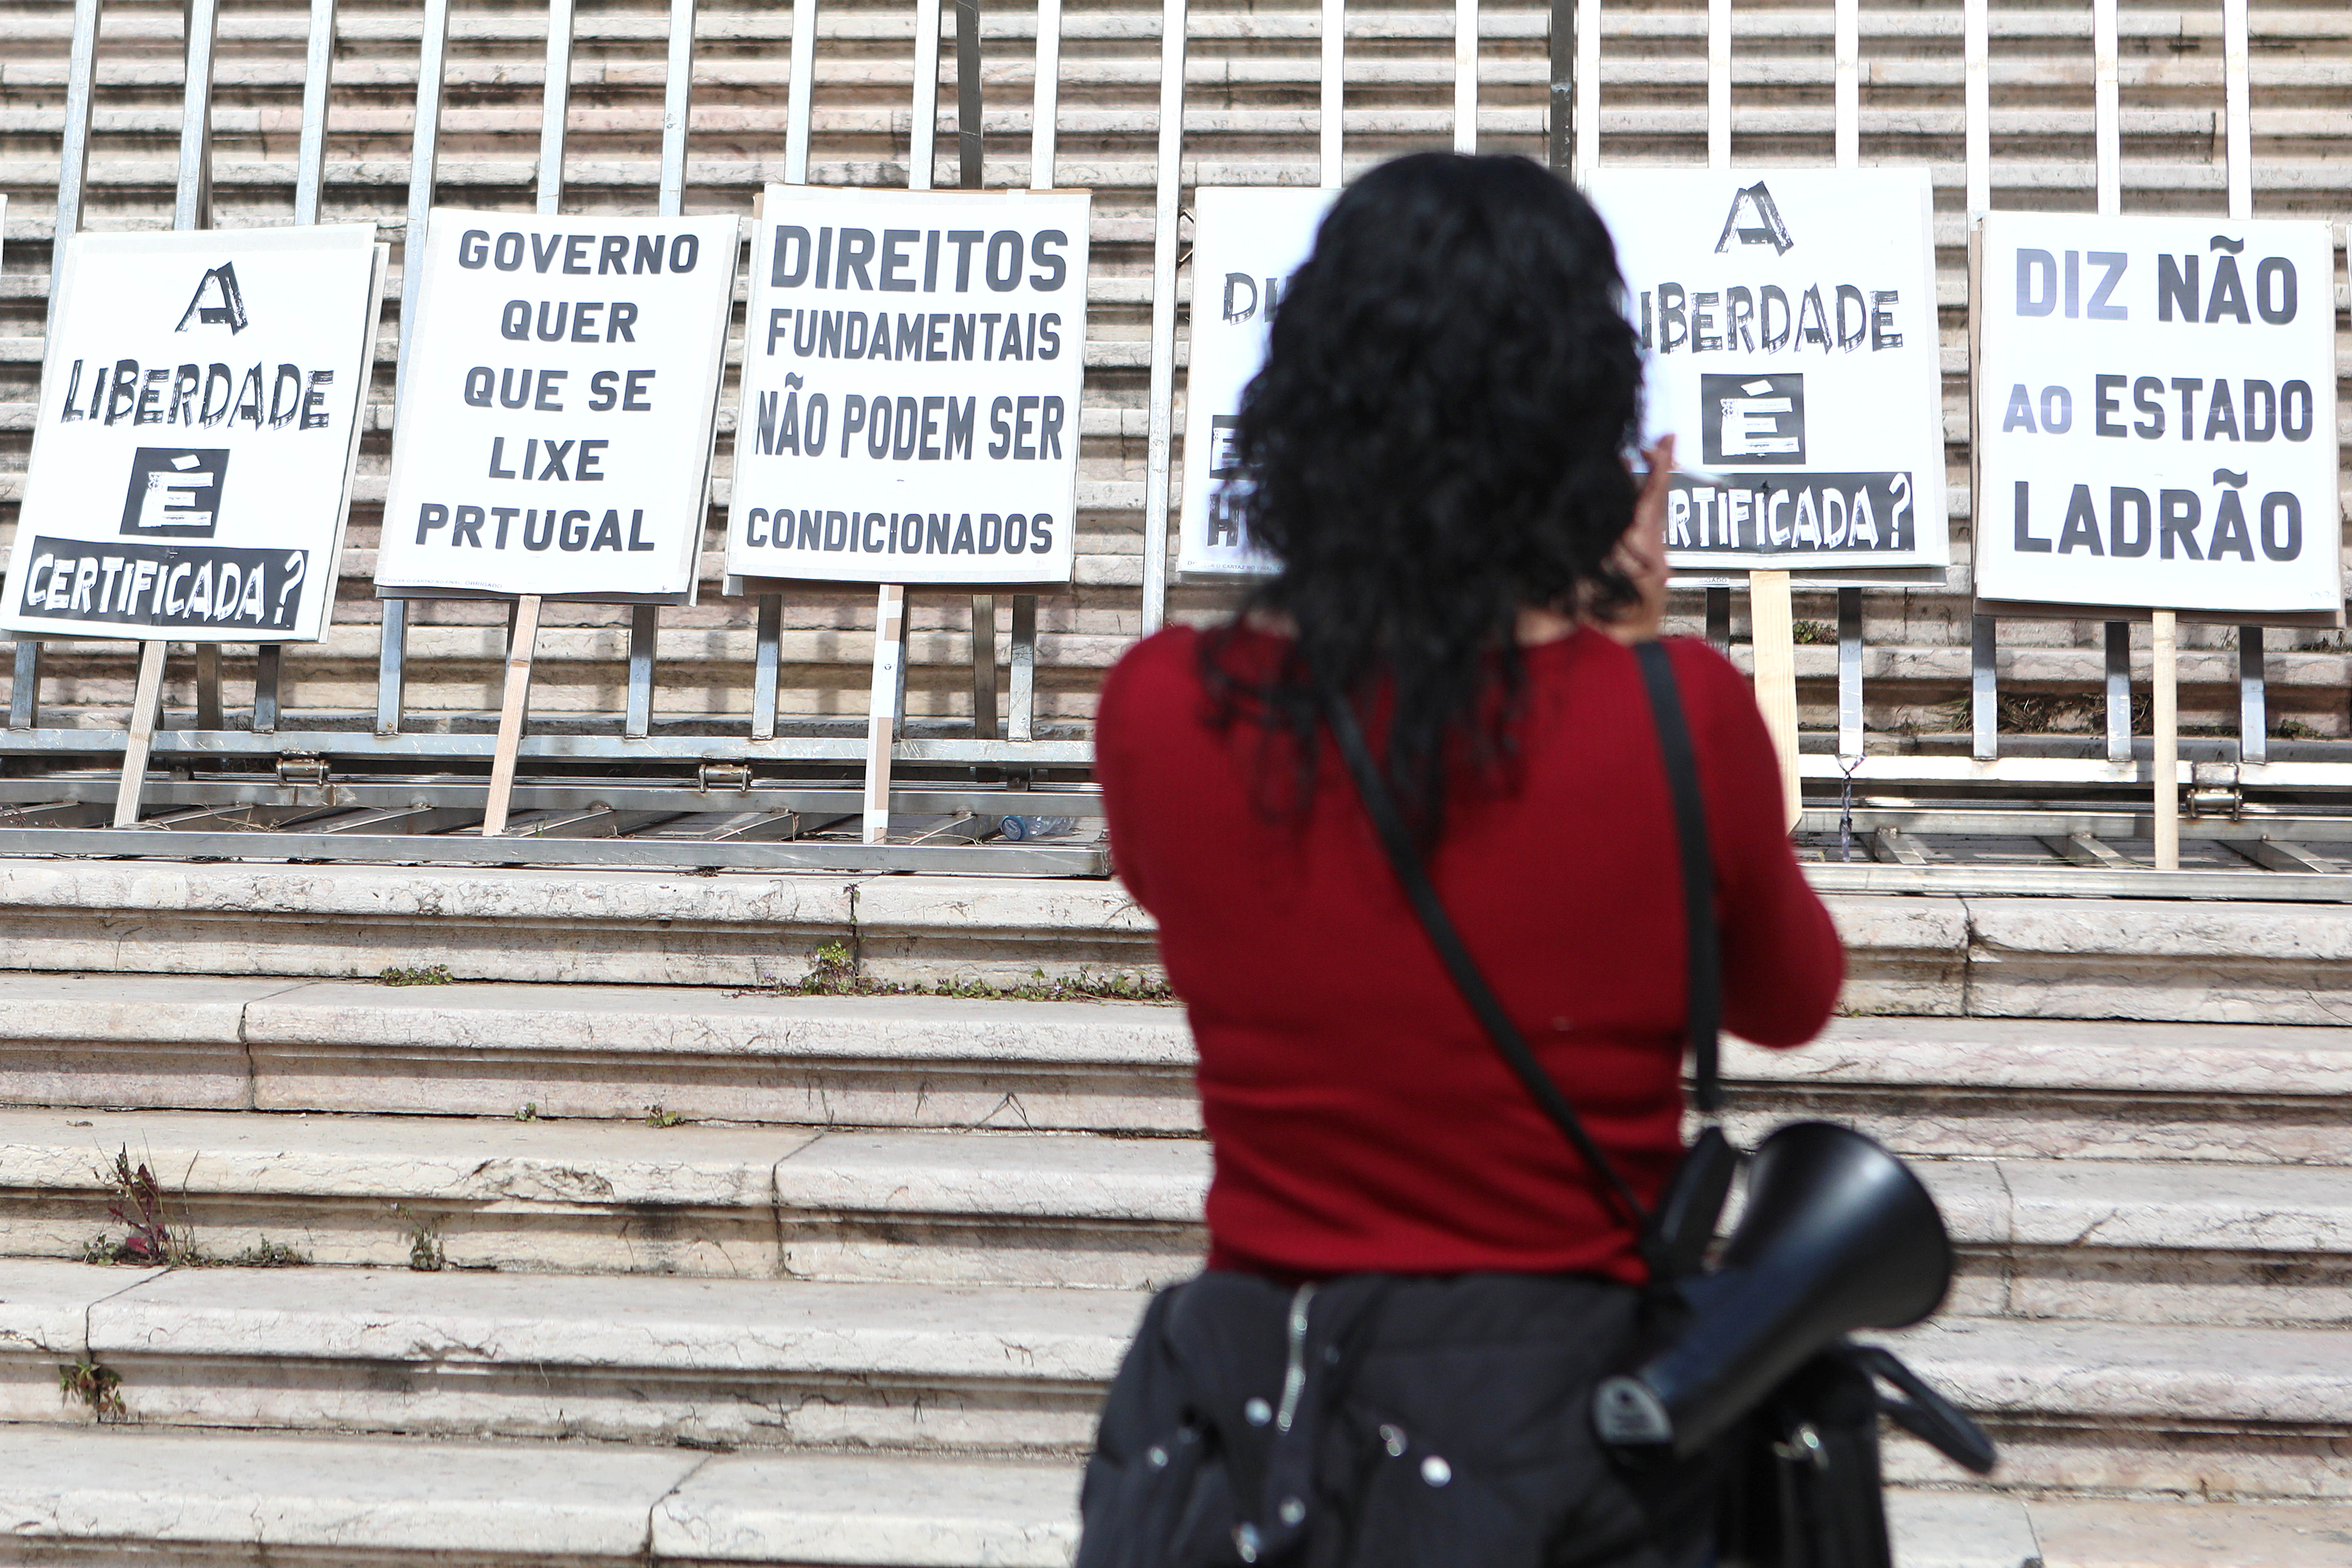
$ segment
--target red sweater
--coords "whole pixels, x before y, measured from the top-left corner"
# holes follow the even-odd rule
[[[1118,875],[1158,923],[1162,957],[1196,1037],[1200,1099],[1215,1160],[1207,1208],[1213,1265],[1299,1279],[1349,1272],[1581,1271],[1641,1280],[1631,1230],[1613,1218],[1590,1174],[1483,1036],[1415,921],[1339,763],[1328,746],[1307,817],[1269,821],[1252,784],[1264,731],[1245,721],[1217,731],[1198,670],[1199,634],[1172,627],[1132,647],[1104,683],[1097,731],[1097,764]],[[1647,1203],[1680,1152],[1685,941],[1675,834],[1655,732],[1633,654],[1603,634],[1587,631],[1527,650],[1528,700],[1515,791],[1457,798],[1432,867],[1435,886],[1483,972],[1601,1144]],[[1802,1043],[1829,1018],[1843,973],[1837,934],[1790,853],[1772,747],[1744,678],[1701,643],[1669,643],[1699,764],[1717,880],[1727,1029],[1768,1047]],[[1272,659],[1275,639],[1249,633],[1241,657]]]

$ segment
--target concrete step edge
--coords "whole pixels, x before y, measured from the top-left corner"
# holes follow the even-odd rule
[[[1203,1141],[1012,1130],[825,1130],[759,1126],[392,1116],[303,1116],[206,1111],[75,1112],[0,1109],[0,1160],[18,1211],[47,1194],[113,1195],[108,1163],[118,1152],[156,1172],[165,1220],[201,1227],[206,1203],[225,1199],[405,1204],[422,1212],[448,1207],[637,1215],[652,1208],[773,1210],[783,1218],[863,1215],[1083,1227],[1109,1224],[1198,1226],[1209,1175],[1210,1150]],[[1914,1160],[1963,1247],[2064,1249],[2082,1256],[2114,1249],[2352,1255],[2352,1168],[2205,1163],[2198,1162],[2000,1159]]]

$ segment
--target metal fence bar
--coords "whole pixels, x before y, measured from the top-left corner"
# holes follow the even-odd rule
[[[1149,419],[1142,573],[1142,631],[1149,636],[1164,624],[1168,584],[1168,517],[1172,437],[1173,366],[1176,305],[1177,232],[1181,194],[1187,0],[1163,0],[1157,159]]]
[[[1838,755],[1860,757],[1864,750],[1863,629],[1864,620],[1862,588],[1843,585],[1837,590],[1839,636],[1837,667]],[[1859,164],[1859,0],[1835,0],[1833,16],[1834,162],[1839,169],[1854,169]]]
[[[656,213],[664,217],[682,215],[691,108],[696,0],[670,0],[662,134]],[[653,718],[660,610],[656,605],[631,606],[624,731],[625,739],[643,739],[650,733]],[[706,461],[701,499],[701,510],[708,511],[710,469]]]
[[[1967,207],[1971,219],[1989,210],[1990,204],[1990,37],[1989,0],[1963,0],[1963,85]]]
[[[1460,153],[1475,153],[1477,146],[1478,60],[1478,0],[1455,0],[1454,55],[1454,150]]]
[[[1037,0],[1031,148],[1031,189],[1041,191],[1054,189],[1056,169],[1056,130],[1061,22],[1061,0]],[[1037,595],[1018,593],[1013,596],[1009,655],[1007,739],[1025,743],[1034,739]]]
[[[784,184],[807,184],[812,131],[814,49],[819,0],[793,0],[789,62]],[[752,710],[748,734],[758,742],[775,738],[781,680],[781,630],[782,601],[781,594],[768,593],[757,597]]]
[[[303,104],[297,162],[293,221],[299,226],[319,223],[323,187],[327,130],[336,37],[337,0],[311,0],[310,24],[306,43]],[[250,725],[257,732],[274,732],[279,721],[284,645],[264,643],[257,647]]]
[[[1037,0],[1035,57],[1031,149],[1031,188],[1042,191],[1055,188],[1056,163],[1059,67],[1062,23],[1061,0]],[[1326,0],[1327,6],[1339,0]]]
[[[1575,176],[1580,183],[1589,171],[1598,166],[1600,153],[1601,39],[1600,19],[1601,0],[1576,0],[1577,10],[1572,159]]]
[[[296,225],[318,224],[322,194],[330,97],[336,37],[337,0],[311,0],[310,30],[307,42],[303,107],[298,161],[294,216]]]
[[[1318,185],[1334,190],[1345,182],[1343,156],[1345,93],[1345,0],[1321,0],[1319,29],[1320,60],[1318,110]]]
[[[2131,715],[2131,627],[2128,622],[2105,623],[2105,670],[2106,755],[2111,762],[2130,762],[2134,751]]]
[[[985,183],[980,0],[955,0],[957,123],[959,184],[964,189],[981,190]],[[993,595],[971,595],[970,658],[974,735],[992,740],[997,734],[996,601]]]
[[[403,405],[422,282],[424,247],[437,176],[437,153],[449,18],[449,0],[424,0],[408,194],[402,251],[402,289],[395,379],[394,418]],[[404,599],[380,599],[381,623],[375,730],[379,735],[397,735],[404,722],[405,641],[408,621]]]
[[[1998,757],[1998,695],[1996,680],[1996,648],[1994,618],[1978,614],[1971,617],[1971,682],[1972,757],[1979,761],[1990,761]]]
[[[2223,0],[2225,162],[2229,215],[2235,221],[2253,216],[2251,158],[2250,27],[2248,0]],[[2263,628],[2258,625],[2242,625],[2239,627],[2240,753],[2242,763],[2261,763],[2267,760],[2267,699],[2263,662]]]
[[[541,216],[555,216],[561,212],[564,188],[565,149],[573,28],[573,0],[549,0],[541,111],[540,152],[536,183],[536,212]]]
[[[60,295],[68,238],[79,230],[89,144],[97,42],[103,0],[77,0],[69,45],[67,90],[45,331],[53,329]],[[8,726],[16,730],[38,727],[42,649],[39,639],[18,634],[14,644]]]
[[[1706,68],[1708,167],[1716,169],[1727,168],[1731,158],[1731,115],[1730,78],[1732,0],[1709,0]]]

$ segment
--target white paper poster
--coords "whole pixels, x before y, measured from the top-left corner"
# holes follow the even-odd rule
[[[1714,476],[1677,475],[1669,501],[1669,563],[1685,571],[1769,568],[1806,572],[1941,567],[1949,561],[1929,173],[1923,166],[1864,169],[1601,169],[1588,174],[1588,194],[1611,226],[1627,287],[1628,315],[1642,334],[1646,367],[1646,431],[1677,436],[1676,463]]]
[[[754,243],[727,553],[729,576],[909,584],[1061,584],[1071,578],[1087,297],[1090,196],[1085,192],[909,193],[769,184]]]
[[[2261,613],[2338,612],[2341,608],[2333,252],[2325,221],[1990,214],[1982,221],[1976,306],[1977,488],[1975,563],[1977,594],[2002,601]]]
[[[31,635],[279,644],[320,639],[331,612],[362,404],[370,376],[381,261],[372,226],[72,236],[44,368],[33,446],[0,622]]]
[[[1178,569],[1187,573],[1236,574],[1270,573],[1276,563],[1251,545],[1238,503],[1246,493],[1231,460],[1230,441],[1244,391],[1264,361],[1268,324],[1289,279],[1311,251],[1316,230],[1339,191],[1294,187],[1208,188],[1196,191],[1193,277]]]
[[[739,229],[735,217],[539,216],[436,209],[427,234],[423,287],[403,389],[376,575],[378,587],[636,600],[692,598],[705,528],[708,480]]]

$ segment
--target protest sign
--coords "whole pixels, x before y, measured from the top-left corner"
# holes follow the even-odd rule
[[[728,576],[902,584],[1008,584],[1067,583],[1072,572],[1091,198],[1086,192],[901,192],[769,185],[754,242],[727,554]]]
[[[2315,221],[1998,213],[1983,218],[1976,259],[1976,590],[1981,598],[2006,602],[2304,615],[2341,611],[2333,252],[2326,224]]]
[[[1870,169],[1595,169],[1587,177],[1587,192],[1611,226],[1645,360],[1645,436],[1677,435],[1677,464],[1706,472],[1676,475],[1668,501],[1669,563],[1685,571],[1771,569],[1808,573],[1943,567],[1948,561],[1930,183],[1924,166]]]
[[[71,236],[45,363],[33,444],[0,622],[24,634],[203,642],[283,643],[319,640],[331,612],[364,392],[370,379],[383,259],[370,225],[244,230]]]
[[[449,591],[633,602],[692,601],[705,523],[708,479],[739,229],[735,217],[539,216],[436,209],[427,234],[418,318],[410,339],[376,576],[379,590]]]
[[[1229,451],[1244,391],[1264,360],[1268,326],[1289,278],[1310,252],[1317,227],[1339,192],[1322,188],[1202,188],[1196,192],[1190,348],[1179,561],[1179,571],[1202,574],[1264,574],[1276,564],[1249,541],[1239,504],[1246,493]]]

